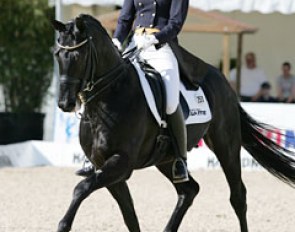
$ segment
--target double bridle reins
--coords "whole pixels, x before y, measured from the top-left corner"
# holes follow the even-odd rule
[[[87,59],[86,70],[86,75],[91,77],[85,80],[84,80],[82,84],[81,89],[78,94],[79,97],[82,103],[85,104],[89,103],[89,102],[109,88],[113,82],[117,80],[124,72],[125,74],[124,62],[122,62],[113,69],[102,75],[98,77],[95,82],[95,67],[97,59],[97,52],[95,46],[93,42],[92,37],[88,37],[88,38],[84,40],[78,44],[73,46],[66,46],[62,45],[58,42],[56,42],[58,47],[65,50],[72,51],[77,49],[89,43],[89,54]],[[64,82],[68,82],[73,83],[80,82],[80,80],[76,80],[68,81],[64,80]],[[97,91],[91,94],[96,86]],[[114,78],[108,78],[112,76]]]

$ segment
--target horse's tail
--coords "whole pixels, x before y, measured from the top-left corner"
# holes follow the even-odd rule
[[[241,122],[242,144],[245,149],[255,158],[257,162],[275,176],[281,180],[289,184],[294,187],[295,185],[295,153],[286,149],[273,141],[262,134],[262,130],[271,131],[275,131],[275,128],[265,124],[258,122],[251,117],[245,112],[241,106],[239,106]]]

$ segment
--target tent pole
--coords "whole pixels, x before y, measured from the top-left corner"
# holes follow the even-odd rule
[[[230,35],[229,33],[225,33],[223,37],[223,65],[222,69],[223,73],[227,78],[229,77],[230,61],[229,49]]]
[[[62,20],[62,9],[61,0],[55,0],[55,19],[58,20]]]
[[[236,83],[236,92],[238,96],[240,96],[241,82],[241,75],[242,59],[242,53],[243,37],[243,33],[239,33],[238,36],[237,53],[236,70],[237,70]]]

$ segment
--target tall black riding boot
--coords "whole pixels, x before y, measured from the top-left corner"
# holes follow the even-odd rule
[[[189,180],[188,176],[188,172],[186,164],[187,156],[187,138],[186,127],[184,123],[184,120],[182,110],[180,106],[178,106],[177,110],[172,114],[167,116],[168,129],[170,133],[174,149],[176,154],[176,158],[173,164],[172,171],[173,177],[173,181],[174,183],[178,183],[185,182]]]

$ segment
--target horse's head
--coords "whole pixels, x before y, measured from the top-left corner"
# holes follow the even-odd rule
[[[79,100],[79,93],[85,91],[89,90],[91,84],[95,81],[94,77],[99,75],[103,72],[107,65],[106,60],[110,59],[107,54],[103,54],[103,51],[109,50],[113,50],[115,49],[110,49],[111,41],[106,32],[99,22],[91,16],[85,15],[80,15],[74,20],[64,24],[56,20],[52,22],[53,26],[59,33],[55,54],[59,65],[60,79],[60,85],[58,105],[64,112],[70,112],[75,110],[76,104]]]

